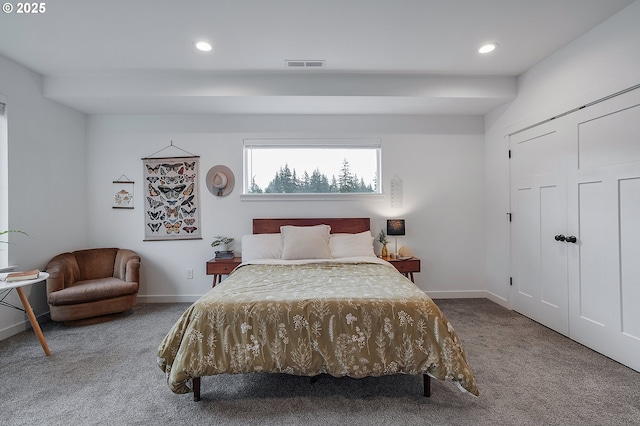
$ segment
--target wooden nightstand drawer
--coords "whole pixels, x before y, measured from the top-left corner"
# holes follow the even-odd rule
[[[221,281],[221,275],[227,275],[243,261],[240,257],[235,257],[232,259],[212,259],[206,262],[206,275],[214,275],[212,287]]]
[[[397,270],[408,278],[413,282],[414,280],[413,273],[420,272],[420,259],[415,257],[410,258],[405,260],[398,259],[385,257],[383,259],[391,263]]]
[[[416,258],[413,258],[405,260],[396,260],[392,263],[396,268],[399,272],[403,273],[414,272],[420,272],[420,260]]]

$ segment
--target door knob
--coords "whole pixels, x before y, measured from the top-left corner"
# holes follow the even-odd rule
[[[571,243],[575,243],[577,242],[577,238],[574,236],[570,236],[566,237],[566,242]]]
[[[565,241],[566,239],[564,235],[560,234],[554,237],[556,241]]]

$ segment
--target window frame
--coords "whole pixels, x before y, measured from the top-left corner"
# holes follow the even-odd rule
[[[257,138],[243,139],[243,182],[241,200],[245,201],[286,200],[350,200],[375,199],[384,197],[382,182],[382,144],[380,139],[369,138]],[[260,147],[272,149],[318,148],[335,149],[376,149],[376,162],[377,184],[374,192],[323,193],[248,193],[252,180],[250,164],[250,149]]]
[[[0,94],[0,102],[4,104],[4,109],[3,114],[0,114],[0,231],[8,230],[8,170],[9,166],[8,153],[8,104],[6,95]],[[8,253],[9,247],[9,243],[0,242],[0,272],[12,269],[8,264],[9,258]],[[2,237],[2,241],[9,241],[9,235],[5,233]]]

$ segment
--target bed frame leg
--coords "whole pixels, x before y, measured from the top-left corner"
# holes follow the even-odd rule
[[[429,375],[425,374],[423,374],[424,390],[424,396],[426,397],[430,397],[431,395],[431,379]]]
[[[201,397],[201,392],[200,394],[201,388],[201,378],[199,377],[194,377],[193,379],[192,377],[193,398],[195,402],[196,402],[200,401]]]

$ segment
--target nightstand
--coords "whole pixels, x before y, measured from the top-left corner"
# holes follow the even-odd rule
[[[385,257],[381,259],[389,262],[401,273],[415,283],[413,273],[416,272],[420,272],[420,259],[415,257],[408,258],[403,260],[394,258]]]
[[[242,262],[241,257],[236,257],[229,259],[212,259],[206,262],[206,275],[213,275],[212,289],[218,283],[220,283],[223,275],[227,275]]]

